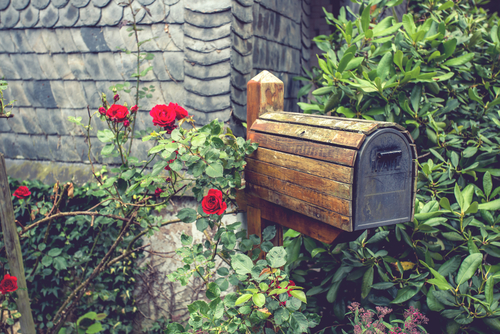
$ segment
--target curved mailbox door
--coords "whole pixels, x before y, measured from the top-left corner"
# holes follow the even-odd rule
[[[412,151],[407,139],[401,132],[391,128],[386,128],[377,131],[367,138],[358,153],[355,169],[355,178],[353,214],[354,230],[358,230],[410,221],[412,216],[412,192],[413,172]]]

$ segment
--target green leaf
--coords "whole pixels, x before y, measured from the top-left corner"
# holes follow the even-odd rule
[[[55,257],[59,256],[62,252],[62,249],[58,248],[52,248],[52,250],[51,248],[47,254],[50,256]]]
[[[409,37],[413,39],[411,36],[415,34],[416,27],[414,22],[413,17],[411,14],[404,14],[403,17],[403,25],[405,30],[409,36]]]
[[[316,248],[312,250],[311,253],[311,257],[314,258],[317,254],[321,253],[326,252],[326,250],[322,248]]]
[[[450,59],[446,61],[443,65],[448,66],[459,66],[471,61],[474,57],[474,53],[468,53],[464,55],[459,57]]]
[[[438,8],[439,11],[443,11],[453,7],[454,6],[454,2],[452,1],[448,1],[445,3],[440,5]]]
[[[455,197],[460,208],[463,210],[464,206],[464,199],[462,193],[459,188],[458,183],[455,183],[454,192]]]
[[[422,92],[422,84],[416,84],[412,90],[410,99],[414,111],[417,113],[419,109]]]
[[[354,57],[353,53],[345,53],[339,63],[338,69],[338,72],[342,73],[345,69],[353,57]]]
[[[307,299],[305,293],[303,291],[299,290],[291,290],[290,293],[292,296],[300,300],[301,302],[306,303],[307,303]]]
[[[480,210],[484,210],[495,211],[500,210],[500,199],[499,199],[485,203],[482,203],[478,205],[478,209]]]
[[[361,298],[364,299],[366,298],[371,290],[371,288],[373,284],[374,273],[374,269],[375,268],[371,267],[364,273],[362,281],[361,294]]]
[[[66,270],[68,266],[68,265],[65,258],[61,257],[55,257],[53,260],[53,264],[56,269],[59,270]]]
[[[338,290],[342,280],[338,280],[338,281],[331,285],[330,289],[328,290],[326,298],[329,303],[333,303],[336,299]]]
[[[397,51],[394,55],[393,62],[398,66],[402,73],[406,72],[404,71],[402,62],[403,60],[403,53],[401,50],[397,50]]]
[[[113,141],[115,138],[115,136],[111,130],[107,129],[103,130],[101,130],[97,132],[97,137],[101,142],[106,143]]]
[[[265,304],[265,295],[261,293],[257,293],[259,294],[254,294],[252,297],[252,299],[255,305],[260,308],[264,306]]]
[[[250,299],[252,298],[252,294],[245,294],[241,295],[236,301],[235,304],[236,306],[244,303]]]
[[[433,149],[429,149],[430,152],[440,160],[446,163],[446,159],[445,161],[444,159],[438,152]]]
[[[447,276],[452,273],[453,273],[459,268],[461,260],[460,256],[455,256],[447,261],[442,265],[441,266],[438,271],[441,275],[446,276]]]
[[[472,254],[465,258],[461,265],[457,275],[456,280],[457,285],[460,285],[465,282],[469,280],[474,274],[477,269],[481,263],[483,258],[481,253],[475,253],[477,254]]]
[[[45,255],[42,259],[42,261],[41,261],[44,266],[47,267],[51,265],[53,261],[53,258],[49,256]]]
[[[222,164],[218,161],[216,162],[211,164],[206,167],[205,172],[209,177],[215,178],[222,177],[223,175],[223,168]]]
[[[101,155],[105,156],[108,155],[112,154],[115,148],[115,145],[113,144],[108,144],[104,146],[101,151]]]
[[[184,208],[180,210],[177,215],[177,218],[186,223],[190,223],[194,222],[197,218],[197,211],[191,208]]]
[[[431,286],[427,294],[427,304],[430,310],[437,312],[439,312],[446,308],[442,305],[434,295],[435,287],[433,286]]]
[[[345,71],[348,71],[357,68],[363,62],[364,58],[362,57],[355,57],[357,58],[353,58],[348,64],[345,69]]]
[[[383,81],[386,79],[390,72],[391,64],[392,66],[393,57],[391,52],[387,52],[382,58],[379,63],[377,67],[377,77],[378,77]]]
[[[442,199],[441,197],[440,203],[439,201],[440,206],[447,210],[451,211],[451,206],[449,202],[448,198],[444,197]]]
[[[291,314],[290,319],[290,325],[294,332],[295,333],[307,333],[308,331],[309,323],[305,315],[299,312],[295,312]]]
[[[419,287],[407,286],[402,289],[398,290],[398,291],[396,298],[390,303],[397,304],[405,302],[417,294],[423,284],[423,282],[421,282]]]
[[[97,333],[104,330],[100,322],[96,322],[89,327],[88,328],[85,333],[88,334],[92,334]]]
[[[237,254],[232,256],[231,257],[231,267],[235,270],[238,275],[243,275],[251,273],[251,271],[253,267],[254,266],[252,261],[247,255],[241,254]]]
[[[370,6],[365,6],[365,7],[361,15],[361,24],[363,32],[365,33],[367,32],[369,28],[370,18]]]
[[[205,218],[201,218],[196,221],[196,225],[197,229],[201,232],[205,231],[208,227],[209,225],[208,220]]]
[[[489,198],[490,195],[492,190],[493,185],[491,175],[489,172],[490,171],[486,171],[483,177],[483,185],[484,193],[487,198]]]
[[[286,263],[287,253],[284,247],[273,247],[266,256],[266,259],[269,264],[272,268],[278,268],[284,266]]]
[[[486,282],[484,294],[485,294],[485,298],[487,303],[491,305],[493,303],[494,297],[494,286],[495,284],[493,276],[489,276]]]
[[[202,146],[206,141],[206,134],[202,133],[198,133],[191,141],[192,146]]]

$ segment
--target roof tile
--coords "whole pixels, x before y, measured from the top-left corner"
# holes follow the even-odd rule
[[[66,95],[70,97],[70,101],[73,108],[86,108],[87,104],[83,88],[81,82],[77,81],[64,81],[64,87],[66,94]]]
[[[57,72],[60,78],[64,80],[72,80],[76,79],[75,75],[73,73],[69,63],[69,55],[67,54],[54,54],[56,55],[52,55],[54,63],[55,64],[57,64],[56,69]]]
[[[110,51],[109,47],[107,45],[101,28],[97,27],[84,27],[80,29],[82,38],[88,48],[91,52],[95,52]],[[117,6],[114,8],[123,9]]]
[[[30,1],[28,0],[14,0],[11,5],[17,10],[20,11],[26,8],[28,5]]]
[[[158,0],[153,3],[147,7],[151,15],[152,16],[146,15],[145,17],[141,22],[141,24],[148,24],[161,22],[168,16],[170,11],[170,7],[169,6],[165,6],[160,0]]]
[[[45,46],[42,36],[42,29],[26,29],[25,32],[27,39],[27,40],[31,47],[34,52],[39,53],[48,53],[48,51],[46,47]],[[2,41],[2,32],[0,29],[0,44]]]
[[[173,24],[167,25],[160,23],[151,25],[151,29],[153,36],[155,39],[149,43],[156,43],[159,49],[165,51],[181,51],[181,48],[183,48],[183,36],[182,26]],[[168,29],[168,34],[165,30],[166,26]],[[176,39],[177,43],[173,43]],[[180,44],[180,47],[176,44]]]
[[[59,10],[59,23],[66,27],[71,27],[75,25],[79,18],[79,12],[78,8],[70,4],[65,7]]]
[[[190,10],[199,12],[204,13],[210,13],[219,12],[227,10],[231,8],[231,0],[190,0],[184,5]]]
[[[42,29],[42,36],[45,46],[50,53],[62,53],[63,51],[62,47],[60,45],[56,34],[54,29]]]
[[[100,25],[105,25],[112,26],[116,25],[122,20],[124,8],[120,6],[113,1],[112,2],[102,9],[101,19],[100,21]]]
[[[90,1],[91,0],[70,0],[72,5],[78,8],[86,7]]]
[[[8,100],[16,99],[16,106],[31,106],[31,104],[26,95],[25,92],[23,85],[23,81],[19,80],[9,81],[8,95],[9,95],[7,99]]]
[[[38,124],[35,109],[33,108],[19,108],[19,116],[21,117],[13,117],[22,119],[22,122],[25,128],[29,134],[42,134],[41,128]],[[19,131],[15,131],[13,128],[14,132],[18,132]]]
[[[21,10],[20,16],[20,20],[24,28],[29,28],[33,27],[38,23],[39,19],[39,10],[38,10],[32,6],[29,6],[29,7],[22,11]]]
[[[163,0],[164,4],[167,5],[172,5],[176,4],[181,0]],[[160,1],[162,0],[157,0]]]
[[[163,59],[165,64],[166,69],[175,80],[180,81],[184,81],[184,68],[183,64],[184,60],[184,53],[180,52],[165,52],[157,56],[163,55]]]
[[[118,71],[115,64],[114,56],[112,52],[99,52],[98,55],[99,61],[101,65],[101,67],[104,71],[104,76],[105,76],[107,80],[119,80],[119,81],[124,79]]]
[[[11,59],[17,71],[21,76],[22,80],[36,79],[41,80],[39,79],[44,79],[44,74],[41,69],[38,59],[37,54],[31,53],[33,54],[19,54],[11,55]]]
[[[2,72],[2,73],[6,80],[18,79],[22,78],[20,76],[15,69],[15,68],[9,56],[10,55],[3,53],[5,54],[0,54],[0,68]]]
[[[85,68],[85,63],[83,59],[82,54],[75,53],[73,54],[68,54],[68,64],[71,71],[78,81],[79,80],[91,80],[92,78],[89,74]]]
[[[57,22],[59,18],[59,13],[57,8],[56,8],[51,4],[44,9],[40,11],[40,20],[41,26],[48,28],[50,28],[54,26]]]
[[[249,23],[253,22],[253,12],[252,7],[245,7],[241,5],[237,2],[233,1],[232,6],[232,14],[236,16],[239,20],[245,23]]]
[[[136,11],[136,22],[138,23],[143,19],[146,14],[146,12],[142,7],[137,1],[133,1],[132,6],[133,10]],[[128,21],[133,22],[133,18],[130,7],[128,6],[123,8],[123,19]]]
[[[200,96],[195,93],[190,92],[186,90],[186,101],[185,103],[188,107],[196,109],[200,111],[210,112],[223,110],[230,107],[230,94],[225,95],[213,96],[210,97]]]
[[[85,42],[82,36],[80,28],[74,28],[70,29],[63,29],[70,31],[72,36],[72,39],[75,45],[79,51],[83,53],[87,52],[91,52],[90,51]]]
[[[50,1],[51,0],[31,0],[31,4],[37,9],[42,10],[46,8],[49,5]]]
[[[211,65],[229,60],[230,58],[230,48],[225,48],[227,49],[219,50],[208,53],[201,53],[187,49],[185,50],[184,54],[187,61],[202,65]]]
[[[119,50],[116,48],[126,48],[126,45],[121,35],[119,30],[115,27],[102,27],[101,31],[102,30],[104,38],[108,47],[111,51],[115,51]],[[127,29],[122,29],[125,30]]]
[[[186,9],[184,15],[185,21],[192,25],[199,27],[206,28],[210,28],[219,27],[223,25],[231,22],[232,13],[229,9],[225,11],[216,13],[209,14],[201,13],[193,11]]]
[[[26,53],[33,52],[33,51],[28,42],[24,30],[15,29],[11,29],[10,32],[11,37],[16,47],[16,52],[19,53]]]
[[[195,26],[188,24],[184,24],[184,34],[192,38],[201,40],[206,41],[211,41],[219,39],[225,37],[230,36],[231,30],[231,25],[227,24],[222,26],[209,29],[199,28]]]
[[[101,17],[101,10],[97,7],[91,4],[89,4],[85,7],[80,9],[80,17],[79,21],[76,25],[91,26],[95,26],[100,21]]]
[[[82,81],[81,84],[83,86],[85,95],[85,101],[89,104],[90,108],[98,108],[101,104],[101,100],[100,95],[96,87],[96,85],[94,81]]]
[[[165,14],[169,14],[168,15],[165,21],[167,23],[184,23],[184,14],[185,10],[184,5],[182,1],[181,1],[169,6],[170,7],[170,12]]]
[[[59,44],[62,46],[62,50],[67,53],[73,52],[77,52],[81,51],[79,49],[74,42],[72,36],[71,29],[55,29]]]
[[[202,125],[203,124],[207,124],[211,121],[215,119],[218,119],[219,121],[226,122],[230,119],[231,111],[230,107],[229,107],[225,109],[212,112],[208,112],[204,109],[198,110],[194,109],[189,111],[190,114],[194,116],[194,121],[195,119],[196,124]]]
[[[59,8],[63,8],[68,4],[69,0],[51,0],[51,3],[54,7]]]
[[[6,10],[0,12],[0,24],[4,23],[3,24],[3,28],[11,28],[15,27],[18,22],[20,17],[20,13],[11,6]]]
[[[161,92],[162,92],[165,103],[173,102],[177,103],[182,106],[185,106],[186,92],[182,83],[176,83],[172,81],[163,81],[158,83],[161,86],[156,88],[161,88]]]
[[[0,10],[4,10],[9,6],[10,2],[10,0],[0,0]]]
[[[152,3],[156,1],[154,0],[137,0],[138,2],[139,3],[144,6],[148,6],[152,4]]]
[[[59,79],[61,78],[58,73],[54,64],[56,58],[49,54],[37,54],[40,67],[43,72],[45,78],[50,79]],[[58,67],[62,65],[58,63],[57,63]]]
[[[228,78],[224,78],[209,80],[201,80],[193,78],[186,76],[184,82],[185,89],[190,92],[202,96],[214,96],[219,95],[226,94],[230,93],[230,81]]]
[[[220,63],[206,66],[195,64],[193,65],[187,62],[184,62],[184,70],[185,74],[191,77],[201,79],[213,79],[225,77],[229,76],[231,71],[231,63],[228,61]]]
[[[104,80],[108,79],[102,67],[101,66],[99,58],[98,53],[84,53],[83,55],[82,53],[84,65],[87,72],[89,73],[92,80]]]
[[[92,0],[92,4],[96,7],[101,8],[105,7],[109,4],[111,0]]]

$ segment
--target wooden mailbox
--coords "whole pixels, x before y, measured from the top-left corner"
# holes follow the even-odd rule
[[[283,112],[283,83],[265,70],[248,83],[247,138],[259,144],[258,150],[248,157],[245,171],[246,189],[238,195],[240,206],[247,207],[249,232],[260,235],[261,229],[272,223],[286,226],[324,242],[331,242],[343,231],[351,232],[379,226],[394,224],[413,220],[416,185],[416,149],[410,134],[402,127],[393,123]]]

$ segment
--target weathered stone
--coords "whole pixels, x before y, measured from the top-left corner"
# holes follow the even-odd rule
[[[58,141],[59,145],[55,151],[54,151],[57,161],[72,162],[81,162],[82,160],[80,154],[77,153],[75,143],[75,138],[71,136],[60,136]]]
[[[54,7],[59,8],[63,8],[68,4],[69,0],[51,0],[51,3]]]
[[[13,6],[16,10],[20,11],[26,8],[28,5],[30,1],[28,0],[16,0],[12,2],[12,8]]]
[[[11,6],[6,9],[8,10],[2,11],[0,13],[0,24],[3,24],[4,29],[5,28],[13,28],[18,22],[20,17],[20,13]]]
[[[232,108],[233,110],[233,115],[238,119],[242,121],[246,121],[247,117],[247,108],[246,104],[244,105],[240,105],[236,103],[235,104],[233,100]]]
[[[231,23],[232,12],[228,10],[222,12],[207,14],[193,11],[186,9],[184,16],[186,22],[197,27],[204,28],[210,28],[219,27],[226,24]]]
[[[15,158],[19,159],[36,159],[37,155],[37,153],[35,149],[34,150],[33,142],[30,135],[24,134],[20,134],[16,136],[16,141],[15,143],[18,148],[20,154]]]
[[[146,15],[141,22],[143,24],[148,24],[161,22],[168,16],[170,12],[170,8],[169,6],[165,6],[160,0],[158,0],[146,8],[149,10],[150,15]]]
[[[10,0],[0,0],[0,11],[2,11],[6,9],[9,5],[10,4]]]
[[[210,13],[219,12],[227,10],[231,8],[231,0],[189,0],[184,6],[192,11],[195,11],[203,13]]]
[[[83,59],[81,54],[75,53],[73,54],[69,54],[68,57],[68,64],[71,71],[75,77],[79,80],[89,80],[93,78],[89,75],[89,74],[85,68],[85,63]]]
[[[208,80],[201,80],[193,78],[186,76],[184,82],[185,89],[190,92],[202,96],[212,96],[226,94],[230,93],[230,78],[228,77],[218,79]]]
[[[202,96],[186,91],[186,99],[185,103],[187,107],[193,108],[197,110],[207,112],[218,111],[223,110],[230,107],[230,94],[208,97]]]
[[[240,105],[246,105],[247,101],[247,94],[246,90],[241,90],[231,85],[231,98],[232,102],[236,103]]]
[[[91,108],[98,108],[101,104],[101,98],[99,93],[96,88],[95,82],[91,81],[82,81],[81,83],[84,89],[86,103],[87,102]]]
[[[163,95],[163,99],[165,103],[174,102],[184,107],[186,99],[186,92],[182,83],[176,83],[172,81],[168,82],[160,82],[161,91]]]
[[[8,92],[8,96],[5,96],[7,101],[13,100],[16,99],[15,106],[20,107],[30,107],[31,103],[26,94],[24,88],[23,81],[19,81],[15,80],[17,81],[9,81],[9,84],[7,92]]]
[[[311,50],[308,48],[304,46],[303,46],[301,50],[301,52],[302,58],[303,58],[308,61],[310,58],[311,54]]]
[[[29,133],[25,126],[24,127],[23,119],[23,115],[20,114],[20,110],[24,108],[16,108],[15,114],[13,118],[9,119],[9,124],[12,132],[17,133],[22,133],[27,134]]]
[[[31,52],[33,51],[30,46],[27,40],[24,30],[16,29],[12,29],[11,31],[10,29],[11,38],[14,43],[16,47],[16,53],[26,53]]]
[[[231,108],[227,108],[225,109],[212,112],[208,112],[197,110],[191,110],[189,114],[193,115],[196,122],[196,124],[202,125],[203,124],[207,124],[212,121],[216,119],[223,122],[227,122],[230,118],[231,112]]]
[[[80,29],[80,31],[83,39],[86,45],[91,52],[95,52],[110,51],[110,50],[105,41],[103,33],[101,29],[97,27],[84,27]],[[121,7],[117,7],[121,9]]]
[[[254,33],[253,24],[247,24],[239,20],[237,17],[233,16],[232,21],[232,26],[231,24],[232,30],[233,32],[238,35],[241,39],[246,40],[253,36]]]
[[[149,40],[148,42],[142,44],[141,47],[141,51],[151,52],[158,51],[165,51],[160,49],[159,49],[156,43],[154,43],[153,38],[154,38],[152,29],[150,25],[145,25],[141,26],[142,31],[139,32],[138,35],[140,41]],[[130,38],[128,39],[132,39],[135,45],[135,38]],[[137,49],[136,45],[132,50],[137,50]]]
[[[304,12],[307,16],[310,16],[311,14],[311,10],[310,6],[307,2],[303,1],[302,2],[302,8]]]
[[[253,14],[257,14],[256,19],[256,23],[254,26],[254,35],[262,38],[297,48],[298,50],[301,46],[300,33],[300,23],[295,22],[290,19],[285,17],[278,13],[266,9],[262,7],[256,7],[260,9]]]
[[[169,6],[177,4],[180,0],[163,0],[163,2],[164,4]]]
[[[122,19],[124,9],[113,1],[104,8],[102,10],[100,24],[100,25],[104,25],[113,26],[118,25]]]
[[[51,3],[49,6],[42,10],[40,10],[40,22],[41,26],[48,28],[52,28],[57,22],[59,18],[59,14],[58,9],[56,9]]]
[[[180,52],[164,52],[163,55],[165,65],[166,69],[175,80],[180,81],[184,80],[184,54]]]
[[[232,56],[231,58],[233,67],[241,73],[243,74],[247,74],[251,72],[253,68],[252,54],[244,57],[240,55],[237,51],[233,50],[232,51]]]
[[[156,1],[154,0],[137,0],[141,5],[146,6],[150,5],[154,2]]]
[[[101,29],[103,33],[104,38],[108,47],[111,51],[116,51],[119,49],[126,48],[126,45],[123,38],[122,37],[119,30],[115,27],[102,27]],[[121,28],[125,31],[127,29]]]
[[[71,27],[76,24],[79,18],[79,12],[78,8],[73,6],[74,5],[69,4],[69,5],[59,10],[59,23],[64,26],[67,27]]]
[[[311,39],[309,37],[308,30],[304,30],[304,26],[302,26],[302,33],[301,35],[302,39],[302,43],[303,47],[310,49],[312,45]]]
[[[46,8],[49,5],[50,1],[51,0],[31,0],[31,4],[37,9],[42,10]]]
[[[97,53],[85,53],[87,54],[82,54],[84,63],[85,64],[85,68],[87,72],[93,80],[104,80],[108,79],[100,65],[99,57]]]
[[[7,80],[18,79],[22,78],[21,77],[17,72],[8,54],[0,54],[0,68],[3,74]]]
[[[66,125],[67,121],[63,119],[61,109],[57,108],[58,109],[35,108],[37,119],[37,123],[40,127],[42,132],[47,135],[53,135],[62,134],[66,132]]]
[[[69,98],[71,104],[73,108],[85,108],[87,105],[83,88],[81,82],[77,81],[64,81],[64,87],[66,94]]]
[[[59,43],[57,36],[54,29],[42,29],[42,36],[46,49],[51,53],[63,53],[63,50]]]
[[[115,64],[113,53],[109,52],[101,52],[97,54],[99,55],[98,56],[101,67],[102,68],[104,77],[108,80],[122,80],[124,79],[118,71]],[[96,79],[95,76],[94,79]]]
[[[213,41],[207,42],[195,39],[185,36],[184,41],[186,47],[194,51],[201,52],[210,52],[230,47],[231,43],[231,40],[229,36],[225,38],[220,39]]]
[[[92,27],[96,25],[100,21],[101,17],[101,10],[97,7],[91,4],[90,4],[83,8],[80,8],[79,15],[79,22],[75,25],[87,26]]]
[[[44,75],[39,64],[37,54],[23,54],[11,55],[12,63],[16,66],[16,70],[21,76],[23,80],[35,79],[39,80],[44,78]]]
[[[31,138],[33,142],[33,146],[36,153],[36,159],[39,160],[46,160],[50,161],[55,159],[54,155],[52,153],[52,149],[49,144],[49,139],[45,136],[32,136]],[[28,175],[25,174],[24,177],[26,180]]]
[[[144,17],[146,13],[145,9],[136,1],[135,0],[132,4],[133,9],[136,14],[136,18],[135,19],[137,23],[141,22]],[[123,19],[127,21],[133,22],[134,20],[129,6],[128,8],[124,8]]]
[[[19,148],[17,142],[17,137],[20,135],[15,135],[11,133],[0,133],[0,144],[3,148],[2,153],[6,156],[4,157],[14,159],[20,156]]]
[[[89,4],[90,0],[70,0],[72,5],[78,8],[82,8],[87,6]]]
[[[66,54],[55,54],[57,55],[52,55],[53,63],[58,65],[54,66],[59,76],[62,80],[72,80],[76,79],[69,65],[68,60],[68,55]]]
[[[95,7],[102,8],[106,6],[110,3],[111,0],[92,0],[92,3]]]
[[[251,6],[253,6],[254,2],[254,0],[236,0],[239,4],[246,7]]]
[[[184,36],[181,25],[173,24],[168,25],[162,24],[151,24],[151,29],[154,40],[145,44],[152,43],[156,43],[159,50],[166,51],[182,51],[183,43],[183,38]],[[174,41],[175,38],[181,46],[180,48]],[[167,26],[168,32],[164,30]]]
[[[127,54],[123,52],[118,52],[120,53],[113,53],[114,61],[118,71],[124,79],[132,78],[132,74],[136,73],[136,62],[135,64],[136,59],[133,54],[131,54],[127,55]]]
[[[182,1],[180,1],[170,6],[170,12],[167,17],[165,21],[167,23],[176,23],[180,24],[184,23],[184,15],[185,9]]]
[[[20,20],[23,27],[27,28],[31,28],[35,26],[38,23],[39,19],[39,11],[30,5],[29,7],[24,10],[20,12]]]
[[[22,120],[24,127],[29,134],[41,134],[43,133],[38,123],[35,110],[34,108],[19,108],[19,115]],[[14,131],[17,132],[19,131]]]
[[[0,30],[0,53],[14,53],[16,50],[16,46],[13,41],[9,32],[9,30]]]
[[[244,75],[235,70],[234,67],[231,73],[231,84],[237,88],[242,90],[246,89],[246,86],[248,82],[252,77],[253,73],[251,73]]]
[[[168,74],[166,70],[166,66],[165,66],[162,54],[155,54],[155,56],[151,61],[153,67],[153,71],[158,81],[169,81],[173,79],[168,75]]]
[[[45,46],[42,35],[42,29],[25,29],[25,34],[32,50],[37,53],[47,53],[48,51],[46,47]],[[0,46],[1,48],[2,38],[2,32],[0,29]]]
[[[224,62],[213,65],[204,66],[196,64],[193,65],[187,62],[184,62],[184,70],[185,74],[191,77],[199,79],[213,79],[225,77],[229,76],[231,71],[231,63],[228,61]]]
[[[76,44],[74,43],[72,35],[71,29],[55,29],[59,44],[60,44],[63,52],[68,53],[76,52],[80,51]],[[72,7],[70,6],[69,6],[65,8]]]
[[[29,105],[23,105],[26,106],[56,108],[57,106],[51,88],[51,83],[47,80],[43,80],[41,81],[24,81],[23,84],[24,91],[30,103]]]
[[[11,127],[9,126],[9,122],[10,118],[8,119],[3,119],[2,123],[1,121],[0,124],[0,133],[11,132]],[[18,108],[13,108],[12,111],[14,115],[17,113]],[[1,142],[0,145],[0,152],[3,152],[1,148]],[[10,107],[7,107],[9,108],[5,110],[11,111]]]
[[[184,53],[185,57],[188,62],[203,65],[211,65],[229,60],[230,58],[230,47],[222,50],[218,50],[210,53],[201,53],[193,51],[186,49]]]
[[[57,29],[60,30],[67,31],[71,33],[72,40],[77,50],[83,53],[86,53],[90,51],[85,42],[81,34],[81,29],[79,28],[74,28],[70,29]]]
[[[231,32],[231,25],[227,24],[222,26],[209,29],[199,28],[195,26],[188,24],[184,24],[184,34],[192,38],[205,41],[211,41],[220,39],[229,36]]]
[[[302,11],[301,5],[301,1],[293,0],[260,0],[260,5],[266,8],[274,11],[294,20],[295,22],[300,23],[300,19]]]
[[[66,134],[68,134],[72,136],[85,136],[85,133],[83,128],[82,127],[70,122],[68,122],[68,118],[71,117],[82,117],[82,122],[87,124],[88,120],[88,113],[86,109],[72,109],[64,108],[60,111],[62,111],[62,115],[63,119],[67,122],[66,128],[67,130]]]
[[[253,14],[252,7],[245,7],[241,5],[238,2],[234,1],[232,3],[232,14],[238,18],[241,21],[245,23],[249,23],[253,22]]]

